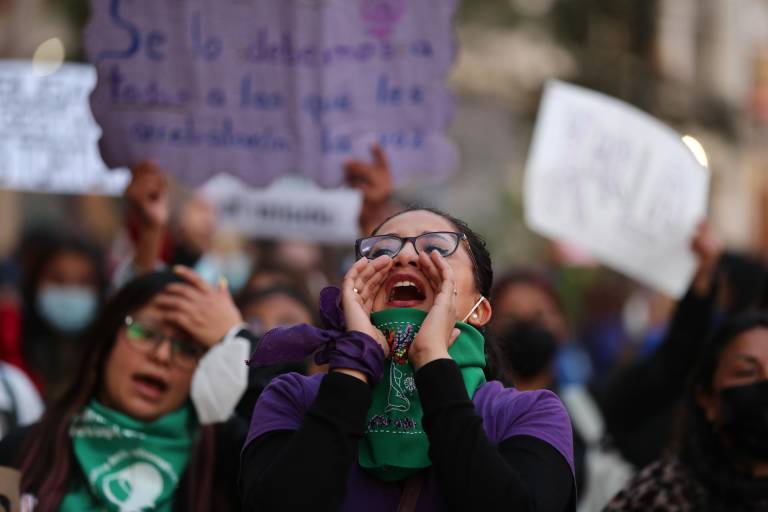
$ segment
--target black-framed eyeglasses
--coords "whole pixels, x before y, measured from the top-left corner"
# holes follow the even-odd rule
[[[195,367],[206,350],[200,345],[190,340],[168,336],[159,329],[145,324],[129,315],[125,317],[126,337],[133,348],[142,353],[150,353],[156,350],[166,340],[171,344],[172,361],[179,366],[190,369]]]
[[[394,258],[403,248],[407,242],[411,242],[418,255],[423,252],[427,254],[436,251],[443,257],[449,256],[455,252],[462,240],[467,241],[466,234],[459,232],[427,232],[415,237],[402,237],[395,235],[379,235],[358,239],[355,244],[357,258],[364,257],[371,260],[384,255]],[[474,258],[468,246],[469,253],[474,265]]]

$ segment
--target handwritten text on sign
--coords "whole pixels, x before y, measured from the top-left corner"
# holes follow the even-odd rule
[[[265,185],[281,174],[301,174],[326,187],[342,184],[342,164],[350,158],[366,158],[371,144],[379,141],[389,156],[396,182],[415,176],[437,179],[453,172],[457,162],[456,150],[443,133],[450,116],[450,97],[443,81],[455,56],[452,21],[456,0],[191,0],[94,0],[85,42],[90,59],[96,64],[100,81],[91,99],[94,115],[105,131],[100,150],[109,166],[129,165],[149,157],[193,185],[220,171],[234,173],[253,185]]]
[[[217,207],[217,216],[220,227],[233,229],[256,238],[296,239],[309,240],[325,244],[349,244],[359,236],[358,220],[362,204],[362,195],[358,190],[346,188],[323,190],[313,184],[290,178],[278,179],[268,188],[256,189],[247,187],[239,179],[225,175],[218,175],[207,182],[202,191]]]
[[[0,188],[4,188],[37,192],[121,194],[130,178],[126,169],[109,173],[99,155],[96,142],[101,132],[91,116],[88,104],[88,95],[94,86],[97,77],[92,66],[76,64],[65,64],[51,74],[40,76],[29,61],[0,61]]]
[[[526,169],[525,190],[525,212],[528,226],[546,236],[575,244],[589,251],[602,262],[638,280],[676,297],[684,294],[695,268],[695,260],[688,247],[696,225],[705,217],[710,173],[695,160],[676,132],[650,116],[618,100],[579,87],[551,81],[547,86],[539,113]]]

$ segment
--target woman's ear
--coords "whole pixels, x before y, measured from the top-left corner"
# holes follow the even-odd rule
[[[478,328],[485,326],[491,320],[492,314],[492,308],[489,301],[484,297],[482,297],[480,302],[466,322]]]

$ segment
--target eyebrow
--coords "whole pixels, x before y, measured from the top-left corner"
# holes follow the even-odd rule
[[[146,322],[149,323],[158,324],[162,322],[161,316],[147,315],[128,315],[135,321],[142,323]]]
[[[425,235],[423,234],[440,233],[448,233],[448,231],[422,231],[418,236]],[[405,238],[406,237],[401,237],[399,234],[390,232],[382,235],[376,235],[379,236],[393,236],[401,238]]]
[[[759,359],[754,356],[746,354],[736,354],[734,357],[735,359],[751,363],[752,364],[759,365],[760,363]]]

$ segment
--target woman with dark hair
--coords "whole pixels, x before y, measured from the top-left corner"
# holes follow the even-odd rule
[[[326,330],[303,326],[275,329],[264,335],[251,359],[251,364],[274,364],[316,352],[315,361],[329,364],[329,374],[306,377],[291,373],[277,378],[264,390],[253,412],[251,428],[241,458],[240,491],[246,510],[365,510],[369,511],[420,510],[513,510],[573,511],[576,499],[572,467],[571,426],[563,406],[554,394],[545,390],[524,393],[484,379],[484,329],[493,314],[487,299],[492,281],[491,260],[483,241],[463,222],[437,210],[414,208],[394,215],[356,244],[358,260],[346,274],[341,289],[325,289],[321,295],[321,314]]]
[[[252,290],[240,295],[236,301],[245,320],[249,325],[252,332],[256,335],[260,335],[278,326],[289,326],[304,323],[315,324],[314,309],[308,295],[301,289],[291,285],[281,283],[261,288]]]
[[[235,419],[216,426],[201,426],[191,402],[190,391],[198,362],[207,349],[217,344],[241,319],[225,287],[215,290],[188,269],[143,274],[126,285],[107,303],[88,332],[83,336],[84,354],[76,380],[61,400],[50,406],[39,423],[11,434],[0,445],[0,465],[15,467],[21,470],[21,492],[37,501],[36,512],[100,510],[146,510],[223,511],[237,509],[233,502],[236,460],[247,427],[244,421]]]
[[[21,285],[22,313],[21,336],[21,349],[25,364],[41,388],[47,404],[59,398],[70,383],[82,354],[81,335],[98,313],[107,292],[108,278],[104,255],[100,248],[89,240],[74,234],[48,232],[43,236],[37,236],[33,247],[27,247],[23,256],[30,262],[29,267],[24,269]]]
[[[685,403],[685,415],[677,448],[670,456],[645,467],[607,506],[606,511],[668,511],[691,510],[713,512],[768,511],[768,313],[752,313],[732,319],[721,326],[701,352],[698,364],[690,381]]]
[[[279,283],[262,288],[258,288],[241,294],[236,301],[244,319],[254,336],[258,336],[278,326],[291,326],[304,323],[313,325],[317,324],[311,302],[304,290],[286,283]],[[292,372],[306,373],[323,371],[309,361],[297,361],[267,366],[249,368],[248,383],[247,389],[237,406],[237,412],[244,418],[249,419],[259,396],[272,379],[281,374]]]

